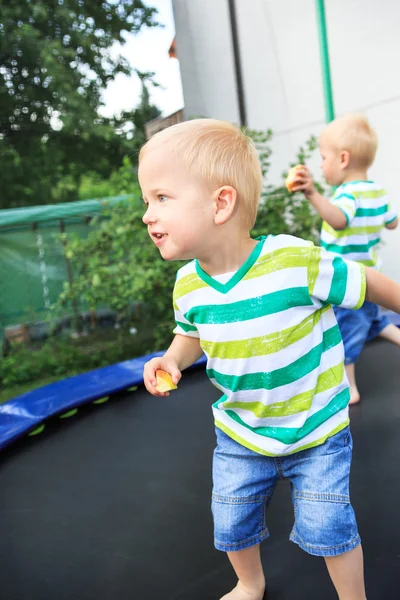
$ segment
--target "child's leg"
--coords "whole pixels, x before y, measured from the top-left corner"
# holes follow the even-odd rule
[[[383,330],[382,329],[378,335],[378,336],[383,338],[399,346],[400,346],[400,329],[396,326],[393,324],[389,324]]]
[[[345,364],[345,368],[347,376],[350,386],[350,400],[349,404],[357,404],[360,400],[360,395],[359,391],[357,387],[355,375],[355,363],[351,364]]]
[[[262,600],[264,595],[265,587],[265,580],[260,555],[260,544],[235,552],[228,552],[228,556],[238,578],[238,584],[231,592],[223,596],[220,600]]]
[[[359,310],[351,310],[334,306],[334,310],[342,337],[344,348],[346,373],[349,380],[350,388],[350,404],[354,404],[360,402],[360,394],[357,387],[355,376],[355,365],[372,329],[371,325],[377,314],[378,307],[367,300]],[[379,333],[377,330],[375,336]]]
[[[237,586],[227,594],[223,596],[223,600],[263,600],[265,581],[260,556],[260,542],[268,537],[269,533],[265,522],[265,509],[272,495],[275,484],[279,476],[275,460],[271,457],[260,455],[241,445],[216,427],[217,444],[213,458],[213,480],[212,509],[214,520],[214,542],[217,549],[226,552],[238,578]]]
[[[363,557],[362,548],[360,544],[357,547],[343,554],[337,556],[325,557],[326,564],[331,578],[337,592],[339,600],[366,600],[364,580]]]
[[[296,518],[290,538],[308,553],[317,556],[323,556],[340,600],[366,600],[363,579],[363,563],[361,545],[354,511],[351,505],[349,491],[349,480],[352,451],[352,439],[348,426],[327,439],[324,444],[297,453],[282,459],[283,473],[290,479]]]

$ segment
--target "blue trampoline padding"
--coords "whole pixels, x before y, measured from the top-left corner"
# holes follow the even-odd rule
[[[49,417],[63,413],[73,408],[142,383],[143,383],[143,368],[145,363],[152,358],[162,355],[164,352],[158,352],[98,369],[53,383],[26,393],[0,405],[0,450],[28,431],[32,430]],[[192,366],[197,366],[207,363],[204,355]]]

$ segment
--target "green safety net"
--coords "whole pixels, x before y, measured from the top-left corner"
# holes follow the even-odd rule
[[[0,343],[2,335],[1,330],[12,325],[39,323],[44,321],[50,314],[50,307],[57,299],[63,288],[64,282],[68,282],[68,270],[60,238],[61,231],[68,233],[74,232],[84,237],[88,234],[90,218],[100,214],[102,210],[127,200],[127,195],[99,200],[90,200],[63,204],[4,210],[0,210]]]
[[[128,196],[114,197],[59,204],[17,208],[13,209],[0,210],[0,235],[3,228],[15,228],[19,226],[30,227],[35,223],[47,223],[62,220],[69,222],[78,220],[98,214],[105,208],[110,207],[127,200]]]

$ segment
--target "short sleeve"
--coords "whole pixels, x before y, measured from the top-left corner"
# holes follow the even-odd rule
[[[343,191],[343,188],[338,188],[332,198],[331,203],[341,209],[345,215],[346,219],[346,226],[350,226],[349,225],[355,216],[357,207],[355,197],[351,193]]]
[[[181,310],[177,299],[176,288],[176,283],[175,286],[173,296],[173,303],[175,319],[175,323],[176,325],[172,333],[190,337],[199,338],[199,333],[197,327],[191,323],[185,316]]]
[[[366,279],[365,268],[362,264],[352,261],[348,261],[343,258],[311,244],[310,248],[308,268],[308,285],[310,296],[319,300],[326,304],[331,304],[342,307],[352,309],[357,309],[361,307],[365,300],[366,288]]]
[[[384,219],[385,225],[389,224],[394,221],[397,217],[397,215],[394,210],[393,211],[390,204],[388,204],[388,208],[386,213],[385,214]]]

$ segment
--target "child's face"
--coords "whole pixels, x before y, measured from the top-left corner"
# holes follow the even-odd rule
[[[142,190],[143,198],[147,208],[142,220],[147,226],[150,237],[158,248],[162,257],[166,260],[186,260],[195,258],[202,259],[209,248],[210,237],[215,233],[213,211],[214,204],[211,190],[197,178],[186,170],[175,157],[168,153],[165,148],[160,147],[147,152],[141,161],[139,167],[139,182]]]
[[[322,160],[321,167],[322,171],[327,183],[334,186],[343,183],[344,177],[343,163],[341,153],[327,140],[321,137],[320,144],[320,152]]]

